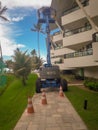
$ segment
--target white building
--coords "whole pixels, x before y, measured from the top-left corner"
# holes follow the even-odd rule
[[[76,72],[80,73],[80,75],[87,77],[93,77],[98,78],[98,38],[97,36],[95,43],[92,39],[92,34],[98,32],[98,0],[80,0],[84,9],[85,12],[80,8],[79,7],[75,0],[52,0],[52,2],[51,7],[55,9],[57,13],[56,14],[56,21],[57,25],[51,25],[51,30],[53,30],[57,28],[59,28],[60,31],[54,33],[51,37],[52,41],[51,50],[51,61],[54,65],[55,64],[59,65],[61,70],[72,70]],[[94,26],[92,26],[93,23]],[[90,19],[91,21],[88,20]]]

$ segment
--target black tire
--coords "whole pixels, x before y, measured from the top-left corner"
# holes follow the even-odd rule
[[[58,78],[57,81],[57,83],[60,83],[61,82],[61,78]]]
[[[61,79],[61,84],[63,91],[68,91],[68,85],[67,80],[63,79]]]
[[[36,93],[41,93],[41,81],[39,77],[36,82]]]

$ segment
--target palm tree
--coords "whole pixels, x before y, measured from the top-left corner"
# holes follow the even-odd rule
[[[31,52],[31,54],[33,57],[37,56],[36,51],[34,48]]]
[[[5,5],[3,8],[0,0],[0,18],[6,21],[10,21],[5,17],[3,15],[6,11],[7,9]]]
[[[3,60],[2,54],[2,50],[1,45],[0,43],[0,74],[2,74],[3,70],[6,66]]]
[[[12,60],[8,60],[4,63],[6,63],[7,68],[12,69],[13,69],[13,61]]]
[[[4,15],[4,13],[7,9],[5,5],[3,8],[0,0],[0,18],[6,21],[7,21],[9,20],[2,15],[3,13]],[[1,43],[0,45],[0,62],[4,63],[3,62],[2,52]],[[1,70],[2,72],[2,68],[1,66]]]
[[[18,49],[17,48],[14,52],[13,60],[14,58],[13,68],[15,75],[22,78],[23,85],[26,85],[26,81],[28,77],[28,75],[29,75],[31,71],[32,65],[31,59],[29,55],[26,55],[26,52],[28,51],[23,52],[25,53],[22,52]]]
[[[3,61],[2,52],[1,43],[0,46],[0,85],[2,85],[3,83],[3,86],[6,81],[6,78],[3,74],[2,76],[3,72],[3,68],[5,68],[5,65]],[[3,13],[7,10],[6,6],[2,7],[1,1],[0,4],[0,18],[6,21],[10,21],[1,14],[5,14]]]
[[[41,24],[37,23],[39,24],[34,24],[34,29],[31,28],[31,31],[38,32],[38,38],[37,36],[38,42],[38,55],[40,59],[40,51],[39,38],[39,32],[43,33],[44,34],[42,27],[41,29]]]
[[[42,62],[42,58],[39,58],[36,53],[36,50],[34,48],[31,52],[31,56],[32,64],[32,70],[36,69],[40,69],[39,68],[42,64],[43,60]]]

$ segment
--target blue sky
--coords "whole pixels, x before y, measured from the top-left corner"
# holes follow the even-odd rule
[[[22,1],[18,0],[13,0],[13,3],[12,0],[2,0],[2,6],[7,6],[8,10],[7,11],[4,15],[5,16],[10,20],[10,22],[6,22],[0,19],[0,41],[2,48],[2,52],[4,60],[5,59],[10,59],[13,54],[14,50],[18,47],[19,48],[23,51],[28,50],[28,53],[32,51],[30,50],[36,49],[36,51],[38,50],[37,33],[38,32],[33,32],[29,29],[33,28],[33,24],[36,24],[37,22],[37,9],[43,6],[50,6],[51,2],[51,0],[31,0],[26,0]],[[46,47],[45,38],[46,36],[42,34],[41,33],[39,37],[40,45],[40,49],[41,57],[45,58],[46,56]]]

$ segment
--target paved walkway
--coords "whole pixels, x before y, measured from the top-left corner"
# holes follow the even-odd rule
[[[49,90],[46,94],[48,104],[46,105],[42,105],[41,102],[41,94],[35,94],[32,99],[33,103],[33,108],[34,106],[35,113],[31,114],[27,114],[26,109],[20,119],[16,125],[17,126],[13,129],[16,130],[87,130],[87,128],[84,123],[81,119],[77,113],[74,109],[69,101],[66,96],[64,97],[59,97],[58,95],[58,91],[53,91],[49,92]]]

